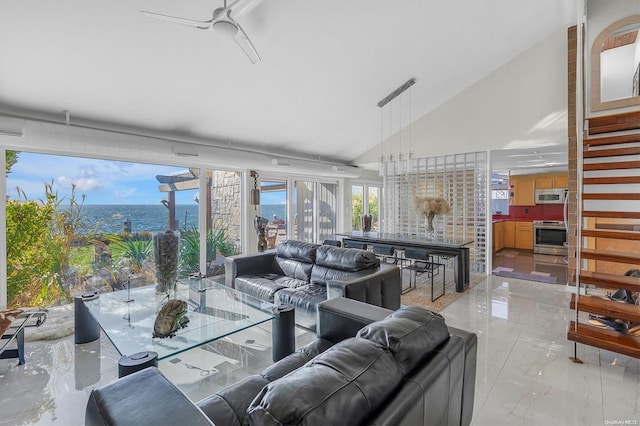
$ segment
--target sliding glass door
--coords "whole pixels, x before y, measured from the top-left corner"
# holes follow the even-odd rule
[[[300,240],[309,242],[320,243],[325,239],[334,239],[337,228],[337,196],[338,184],[334,182],[320,182],[297,180],[294,183],[294,190],[292,203],[292,207],[294,214],[294,238]]]
[[[287,180],[282,180],[275,179],[271,180],[262,180],[260,184],[260,198],[259,215],[269,221],[266,228],[267,249],[274,248],[277,243],[286,239],[288,234],[287,230],[288,226],[287,197],[288,193],[287,188],[288,184]]]

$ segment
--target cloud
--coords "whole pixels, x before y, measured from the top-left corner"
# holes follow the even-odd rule
[[[127,162],[123,161],[105,160],[99,160],[101,165],[107,170],[111,170],[115,168],[118,171],[122,173],[128,173],[135,165],[135,163]]]
[[[101,190],[105,187],[97,180],[93,178],[72,178],[64,176],[60,176],[57,180],[59,186],[66,189],[70,188],[75,184],[77,190],[81,192],[87,192],[92,191]]]
[[[114,195],[118,198],[117,199],[127,198],[137,193],[137,188],[129,188],[131,189],[116,191]]]
[[[78,171],[78,177],[81,178],[93,178],[98,177],[101,175],[100,174],[93,165],[83,165],[83,166],[79,166]]]

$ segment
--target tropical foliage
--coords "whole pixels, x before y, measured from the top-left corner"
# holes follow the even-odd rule
[[[128,267],[132,273],[138,273],[142,271],[146,262],[153,257],[153,245],[151,239],[137,239],[128,234],[122,235],[113,235],[109,236],[110,243],[109,247],[113,261],[117,266]]]
[[[191,273],[199,271],[199,258],[200,254],[199,245],[200,233],[197,227],[193,227],[181,233],[180,265],[179,270],[180,276],[185,277]],[[206,247],[207,253],[206,258],[207,262],[215,260],[218,253],[224,256],[229,256],[237,253],[237,249],[234,242],[229,238],[225,229],[222,228],[218,229],[209,229],[206,238]]]
[[[9,174],[13,165],[18,161],[18,156],[19,152],[17,151],[6,150],[5,153],[5,174]]]
[[[82,203],[77,203],[73,186],[68,209],[58,209],[63,201],[52,188],[52,182],[45,186],[45,199],[40,201],[28,200],[25,193],[18,188],[19,199],[8,200],[6,208],[7,216],[7,297],[9,307],[24,306],[47,305],[65,297],[63,286],[65,275],[69,273],[69,263],[74,235],[81,224],[80,217]]]

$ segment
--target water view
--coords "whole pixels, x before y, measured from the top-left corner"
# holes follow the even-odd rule
[[[119,233],[124,231],[125,220],[131,222],[131,233],[146,231],[154,233],[166,230],[168,225],[168,209],[161,204],[153,205],[83,205],[81,212],[83,227],[79,232],[84,233]],[[176,205],[176,218],[179,230],[190,229],[198,226],[198,204],[184,205]],[[263,216],[271,221],[276,217],[286,221],[286,205],[276,204],[278,205],[262,205],[259,210]]]

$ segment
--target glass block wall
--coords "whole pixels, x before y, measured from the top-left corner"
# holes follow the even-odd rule
[[[434,218],[435,239],[474,240],[470,246],[470,266],[472,272],[486,273],[487,241],[486,217],[488,209],[487,182],[487,152],[477,152],[443,156],[402,160],[385,161],[380,163],[380,172],[383,178],[384,185],[382,230],[387,233],[426,235],[425,218],[414,211],[414,197],[442,197],[450,203],[451,210],[448,214]]]

